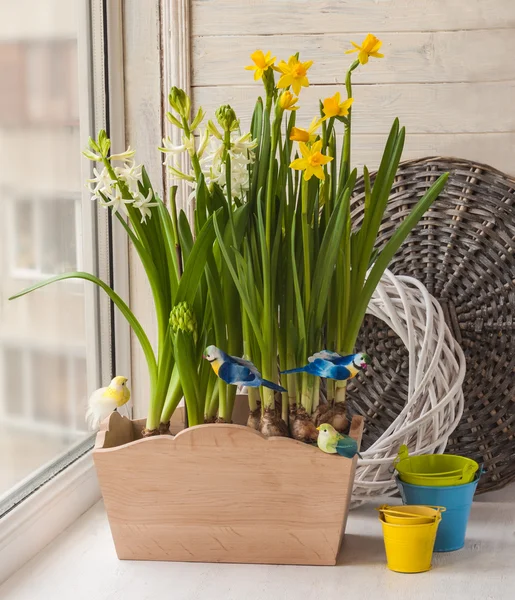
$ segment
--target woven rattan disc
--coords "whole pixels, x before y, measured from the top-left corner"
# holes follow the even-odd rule
[[[464,387],[465,406],[462,420],[450,439],[446,451],[472,458],[483,464],[485,472],[479,485],[481,491],[500,488],[515,478],[515,180],[487,166],[453,158],[429,158],[401,163],[379,236],[379,245],[383,244],[433,182],[444,172],[451,172],[447,186],[397,253],[389,268],[396,275],[410,275],[422,282],[443,307],[447,323],[464,350],[467,366]],[[366,449],[388,426],[406,403],[408,363],[407,351],[400,339],[382,322],[367,315],[357,344],[375,358],[367,377],[372,378],[364,385],[357,381],[349,385],[348,401],[349,412],[362,414],[367,418],[363,445]],[[358,182],[353,203],[353,223],[359,224],[363,215],[363,184]]]

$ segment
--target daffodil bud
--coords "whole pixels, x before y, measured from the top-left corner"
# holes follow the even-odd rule
[[[225,132],[229,132],[234,130],[238,128],[239,122],[236,116],[235,112],[230,105],[222,105],[216,110],[215,115],[219,124]]]
[[[189,119],[191,107],[191,101],[185,91],[181,89],[174,86],[171,89],[169,96],[169,102],[173,109],[182,117],[186,119]]]

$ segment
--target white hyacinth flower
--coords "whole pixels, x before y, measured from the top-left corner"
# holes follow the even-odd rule
[[[250,132],[242,136],[238,136],[234,131],[231,135],[231,153],[237,154],[241,154],[251,159],[249,162],[252,162],[254,158],[254,153],[250,151],[256,148],[258,144],[257,140],[253,140]]]
[[[197,156],[201,159],[208,145],[210,137],[210,133],[208,128],[206,127],[203,134],[200,135],[200,143],[199,147],[197,151]]]
[[[244,193],[249,190],[249,174],[247,169],[248,159],[244,158],[238,161],[238,157],[231,157],[231,197],[236,198],[241,198]],[[211,172],[211,180],[215,182],[224,189],[227,183],[226,162],[220,162],[219,164],[214,166]]]
[[[134,161],[129,161],[122,167],[116,167],[115,170],[116,175],[122,180],[124,181],[130,191],[133,195],[137,195],[139,192],[139,188],[138,184],[141,179],[142,175],[142,165],[136,165]]]
[[[111,155],[109,158],[110,161],[117,160],[126,161],[130,159],[134,156],[136,151],[131,149],[130,145],[125,152]]]
[[[95,166],[93,170],[94,178],[87,180],[88,186],[87,186],[92,195],[91,200],[94,201],[102,201],[100,194],[101,191],[105,196],[110,196],[113,192],[113,187],[116,181],[112,179],[106,167],[100,173]]]
[[[142,193],[138,192],[137,198],[134,202],[133,206],[140,210],[141,216],[141,222],[146,224],[146,219],[151,217],[151,212],[150,208],[153,207],[158,206],[158,202],[152,202],[153,198],[153,192],[151,188],[146,198]]]
[[[240,135],[236,132],[231,132],[231,146],[228,152],[231,163],[231,196],[235,198],[242,198],[245,192],[248,191],[250,183],[248,169],[248,165],[253,163],[254,159],[254,154],[253,150],[257,145],[257,141],[252,139],[251,134]],[[216,183],[225,190],[226,186],[226,163],[224,159],[226,152],[223,141],[213,136],[211,139],[208,152],[203,156],[200,162],[207,184]]]
[[[118,212],[122,212],[128,215],[127,205],[133,203],[134,199],[133,198],[127,199],[123,198],[122,193],[118,186],[116,186],[113,193],[109,195],[105,194],[106,198],[110,198],[106,201],[101,201],[102,205],[106,207],[112,207],[113,214],[116,214]]]
[[[182,145],[174,145],[171,140],[169,136],[163,139],[163,146],[158,148],[162,153],[166,154],[165,159],[163,163],[165,165],[172,165],[174,157],[183,153],[187,151],[191,154],[195,151],[193,135],[188,138],[184,134],[182,137]]]

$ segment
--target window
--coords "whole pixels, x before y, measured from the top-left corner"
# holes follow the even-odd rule
[[[104,60],[103,39],[91,33],[91,11],[96,10],[101,22],[103,2],[94,0],[39,0],[29,12],[24,4],[9,3],[8,18],[0,27],[0,204],[3,212],[0,221],[0,516],[91,446],[94,438],[85,425],[88,394],[111,376],[111,322],[108,302],[82,280],[70,280],[49,286],[11,302],[6,299],[20,290],[49,277],[69,271],[86,270],[99,273],[107,281],[110,273],[107,251],[109,247],[107,213],[96,209],[84,189],[84,181],[89,175],[90,163],[82,159],[81,151],[90,135],[105,124]]]
[[[32,278],[46,278],[63,272],[81,270],[80,246],[78,242],[81,223],[81,200],[78,192],[69,192],[63,197],[52,198],[43,196],[21,197],[7,202],[9,216],[11,221],[9,231],[10,272],[13,279]]]
[[[30,37],[30,24],[28,20],[24,25],[29,33],[18,40],[2,43],[2,51],[0,55],[0,72],[2,76],[2,93],[0,97],[0,122],[3,127],[39,125],[43,127],[49,124],[74,127],[79,126],[79,112],[77,98],[77,39],[70,37],[74,34],[68,29],[68,39],[50,38],[38,40],[37,33],[33,31],[34,39]]]

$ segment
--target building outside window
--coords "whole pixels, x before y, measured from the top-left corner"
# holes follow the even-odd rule
[[[81,172],[81,132],[79,79],[89,76],[78,67],[78,41],[87,26],[78,19],[79,2],[63,0],[42,0],[26,10],[26,2],[5,4],[0,25],[0,183],[0,392],[0,502],[34,474],[92,436],[84,421],[88,395],[88,377],[98,359],[88,346],[85,313],[94,296],[86,294],[84,281],[71,280],[53,285],[12,302],[7,301],[9,296],[48,277],[83,268],[83,248],[92,253],[95,240],[83,237],[83,209],[84,176]]]

